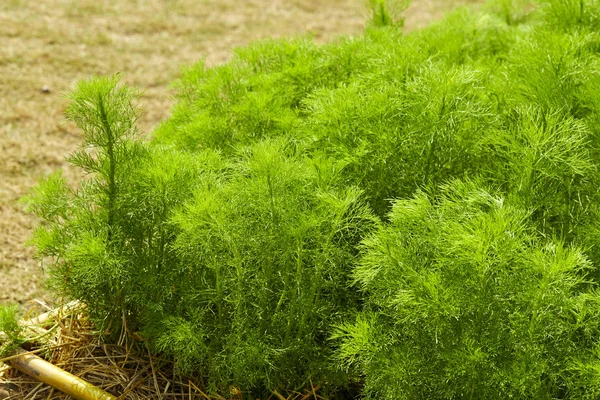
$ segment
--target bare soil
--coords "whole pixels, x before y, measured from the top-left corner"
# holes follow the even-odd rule
[[[316,42],[326,42],[340,34],[360,34],[368,17],[362,0],[200,0],[0,0],[0,303],[17,302],[26,305],[36,298],[52,301],[43,285],[43,271],[34,257],[34,251],[25,244],[35,223],[34,217],[26,214],[20,200],[41,177],[60,167],[73,183],[81,177],[65,163],[65,157],[76,148],[80,140],[80,133],[75,126],[65,121],[64,112],[68,103],[64,96],[78,80],[94,75],[121,73],[125,80],[143,91],[142,102],[144,113],[138,124],[142,131],[147,132],[168,116],[173,102],[170,83],[176,79],[182,66],[194,63],[204,58],[209,65],[226,62],[233,48],[261,38],[311,34]],[[416,29],[442,17],[445,12],[459,5],[479,2],[479,0],[415,0],[405,13],[407,30]]]

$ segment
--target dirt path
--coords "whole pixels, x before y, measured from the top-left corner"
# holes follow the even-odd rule
[[[173,0],[166,2],[159,0],[134,1],[62,0],[1,0],[0,8],[0,304],[8,302],[28,303],[34,298],[49,298],[43,289],[42,274],[30,248],[24,244],[31,232],[34,219],[25,214],[19,200],[42,176],[58,168],[64,168],[66,176],[75,181],[76,175],[63,160],[78,144],[80,135],[75,126],[65,122],[64,113],[67,103],[64,96],[77,80],[91,76],[121,72],[127,81],[144,91],[142,104],[144,111],[139,127],[146,132],[167,116],[172,102],[169,84],[177,77],[180,67],[205,57],[209,65],[226,61],[234,47],[244,45],[255,39],[311,33],[317,42],[325,42],[340,34],[358,34],[362,31],[366,14],[361,0],[250,0],[243,2],[232,0]],[[456,5],[477,2],[477,0],[415,0],[406,14],[406,29],[414,29],[425,25]]]

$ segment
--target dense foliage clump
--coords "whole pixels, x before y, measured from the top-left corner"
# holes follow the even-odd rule
[[[257,391],[275,387],[292,388],[306,384],[312,379],[343,388],[349,379],[328,362],[334,349],[327,343],[333,326],[358,309],[358,293],[349,290],[349,276],[357,254],[357,244],[377,221],[362,199],[360,189],[334,187],[309,157],[299,156],[295,144],[284,137],[268,139],[244,146],[231,159],[212,149],[192,153],[132,140],[134,113],[132,92],[112,77],[81,82],[68,113],[85,131],[84,147],[70,159],[93,175],[77,192],[68,188],[59,173],[47,178],[28,199],[31,208],[47,222],[33,237],[41,255],[54,258],[50,284],[66,295],[84,300],[101,329],[111,334],[136,334],[148,339],[147,345],[174,358],[181,373],[198,374],[215,393],[234,385]]]
[[[597,398],[600,392],[598,311],[600,188],[600,3],[590,0],[492,1],[479,12],[461,9],[423,30],[405,35],[391,1],[371,1],[373,19],[364,35],[318,46],[306,39],[264,41],[239,50],[228,64],[210,68],[201,63],[186,70],[178,83],[179,97],[172,116],[157,128],[151,141],[135,139],[135,93],[111,77],[82,82],[73,94],[69,115],[84,131],[84,146],[70,160],[90,174],[78,189],[70,188],[58,173],[49,177],[29,196],[29,207],[45,221],[33,238],[41,256],[50,257],[51,284],[62,294],[84,300],[99,327],[108,335],[127,334],[142,338],[150,350],[173,357],[180,372],[194,376],[214,393],[227,391],[231,385],[260,396],[274,389],[294,389],[311,383],[322,385],[331,397],[358,386],[366,398]]]
[[[419,192],[411,199],[397,201],[389,215],[390,221],[364,242],[365,253],[354,274],[357,283],[367,298],[366,310],[358,315],[356,322],[342,326],[336,336],[343,339],[339,355],[349,366],[358,365],[366,377],[364,393],[369,398],[440,398],[480,398],[491,399],[524,398],[546,399],[569,396],[573,398],[594,398],[600,394],[600,381],[581,372],[597,364],[600,296],[594,291],[588,291],[584,275],[591,266],[581,251],[552,240],[541,240],[529,223],[529,212],[508,202],[496,192],[487,190],[483,184],[457,182],[441,188],[437,197]]]

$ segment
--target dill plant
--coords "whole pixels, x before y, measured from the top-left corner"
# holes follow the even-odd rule
[[[400,14],[409,6],[409,2],[404,0],[368,0],[367,5],[371,14],[370,24],[377,27],[397,25],[401,26],[404,24],[404,20]]]
[[[70,157],[69,161],[86,172],[87,177],[78,189],[69,187],[59,172],[47,177],[26,199],[29,209],[44,219],[44,223],[39,226],[32,239],[40,255],[50,261],[50,284],[59,294],[84,300],[100,329],[114,336],[138,329],[138,318],[145,308],[160,307],[170,294],[155,288],[167,286],[169,276],[160,272],[171,267],[172,253],[167,249],[173,234],[167,223],[171,212],[189,193],[193,184],[191,178],[201,158],[192,158],[164,149],[151,148],[135,139],[135,122],[138,112],[135,106],[136,92],[120,83],[117,76],[81,81],[71,96],[72,102],[67,112],[68,116],[80,126],[84,134],[82,147]]]
[[[357,316],[356,322],[342,325],[336,336],[343,339],[338,355],[348,368],[358,367],[365,375],[364,397],[381,399],[516,398],[594,398],[600,389],[598,376],[590,372],[598,365],[598,292],[588,288],[584,273],[592,267],[583,252],[559,242],[544,240],[528,222],[529,211],[513,204],[480,182],[456,182],[443,187],[438,195],[418,193],[411,199],[397,201],[389,215],[390,222],[364,242],[364,255],[353,276],[367,300],[366,309]]]
[[[542,2],[548,23],[555,27],[566,30],[579,29],[584,28],[597,29],[600,22],[600,14],[598,11],[598,3],[594,0],[570,0],[566,1],[560,0],[550,0]]]
[[[150,141],[136,140],[136,93],[111,77],[83,81],[74,92],[68,114],[84,130],[84,145],[70,160],[89,174],[79,189],[68,187],[59,172],[45,179],[29,196],[28,205],[44,221],[32,239],[41,257],[48,257],[52,285],[62,294],[84,300],[103,334],[142,337],[149,349],[172,357],[179,372],[195,376],[216,395],[235,386],[260,397],[273,389],[295,389],[311,381],[325,386],[327,395],[344,396],[343,388],[363,384],[366,398],[597,398],[597,293],[600,229],[600,140],[600,40],[595,28],[600,9],[593,0],[548,0],[526,10],[522,1],[496,0],[481,12],[460,9],[424,30],[406,34],[390,20],[392,2],[372,0],[373,18],[362,35],[319,46],[306,39],[267,40],[237,50],[229,63],[208,69],[203,61],[183,71],[172,116],[157,127]]]
[[[301,159],[294,159],[292,147],[284,140],[260,142],[245,149],[225,180],[209,184],[195,191],[194,198],[172,218],[180,231],[174,247],[187,269],[177,285],[181,298],[178,316],[161,315],[149,328],[158,348],[181,361],[180,368],[188,371],[196,364],[206,368],[209,387],[225,390],[224,382],[236,383],[246,390],[278,387],[291,388],[307,384],[307,378],[340,386],[347,380],[327,361],[333,352],[328,344],[329,327],[358,307],[358,297],[348,287],[348,277],[355,258],[357,243],[375,219],[360,199],[360,192],[352,188],[339,192],[330,190],[318,177],[314,168]],[[181,329],[173,329],[173,321],[183,319],[189,336],[181,340]],[[183,358],[197,337],[203,338],[192,359]]]
[[[273,389],[288,390],[308,385],[311,380],[320,384],[327,383],[332,396],[349,385],[349,378],[328,361],[334,350],[328,340],[332,327],[359,307],[357,292],[350,290],[348,277],[357,256],[356,246],[377,220],[363,200],[359,188],[336,186],[335,166],[306,157],[295,141],[279,136],[246,144],[242,139],[236,148],[207,148],[184,152],[164,144],[139,142],[135,137],[135,93],[113,77],[82,81],[74,93],[69,115],[84,130],[84,146],[69,160],[89,173],[79,189],[70,188],[58,172],[44,180],[27,199],[28,207],[43,219],[32,240],[41,256],[48,258],[52,286],[62,295],[84,300],[100,332],[112,339],[142,337],[149,349],[171,356],[179,373],[193,375],[213,393],[225,393],[232,384],[261,397]]]
[[[23,327],[18,322],[18,305],[4,305],[0,307],[0,357],[4,357],[10,354],[15,349],[25,342],[24,335],[22,335],[23,331]]]

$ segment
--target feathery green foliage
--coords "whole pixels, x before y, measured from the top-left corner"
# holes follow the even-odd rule
[[[63,295],[84,300],[101,331],[111,335],[139,333],[150,348],[173,357],[180,373],[197,375],[214,393],[226,391],[231,383],[260,395],[270,389],[303,387],[312,379],[330,384],[331,390],[347,386],[349,379],[328,361],[334,351],[328,340],[333,324],[340,323],[360,306],[356,291],[349,290],[349,277],[361,238],[377,221],[355,187],[336,187],[326,178],[333,174],[329,165],[304,156],[293,141],[280,136],[233,149],[207,148],[192,153],[157,144],[144,144],[117,132],[117,128],[133,126],[132,94],[115,79],[98,79],[82,83],[74,95],[80,108],[71,108],[71,117],[79,122],[85,134],[84,147],[70,160],[92,173],[79,190],[68,189],[59,173],[49,177],[26,199],[30,209],[45,219],[33,238],[41,256],[53,257],[51,285]],[[93,125],[84,118],[104,108],[122,116],[97,117],[102,124]]]
[[[371,13],[371,18],[370,23],[372,26],[379,27],[397,25],[401,26],[405,23],[400,14],[408,7],[410,1],[404,0],[368,0],[368,6]]]
[[[306,39],[267,40],[236,51],[230,63],[208,69],[203,62],[186,69],[177,85],[179,96],[171,117],[157,128],[150,142],[135,139],[136,93],[111,77],[83,81],[74,92],[68,114],[84,131],[84,145],[70,160],[89,174],[79,189],[70,188],[58,172],[45,179],[28,197],[29,208],[44,220],[32,239],[41,256],[50,258],[51,283],[62,295],[83,299],[102,332],[114,336],[124,333],[141,335],[150,349],[173,358],[180,372],[194,376],[214,393],[223,393],[232,385],[259,397],[274,389],[295,389],[312,380],[334,398],[363,383],[366,398],[598,398],[598,288],[600,272],[600,37],[597,32],[600,4],[595,0],[548,0],[533,6],[522,0],[493,0],[480,13],[461,8],[427,29],[404,35],[394,14],[405,2],[370,1],[373,14],[364,35],[318,46]]]
[[[356,323],[341,326],[337,336],[344,339],[338,355],[349,365],[358,365],[366,377],[365,392],[366,398],[409,399],[485,398],[490,399],[519,398],[576,398],[585,393],[598,393],[600,381],[597,376],[588,380],[573,371],[574,365],[591,370],[600,360],[594,353],[597,343],[600,298],[596,291],[588,291],[584,275],[591,265],[582,252],[555,241],[543,241],[528,222],[529,213],[519,206],[512,205],[496,192],[487,190],[481,183],[457,183],[444,186],[437,197],[419,192],[414,198],[396,202],[390,214],[390,222],[364,242],[365,255],[353,275],[368,301],[366,311],[359,315]]]
[[[207,367],[210,386],[217,389],[225,379],[247,389],[259,388],[267,382],[268,386],[296,387],[309,375],[320,382],[341,380],[326,361],[332,354],[326,343],[329,334],[328,327],[357,308],[357,294],[348,290],[348,277],[356,254],[356,245],[374,220],[360,200],[360,191],[350,188],[338,194],[319,181],[313,168],[301,159],[292,159],[293,151],[285,141],[265,141],[249,147],[226,179],[208,183],[197,189],[192,200],[172,218],[180,231],[174,247],[186,267],[176,285],[176,295],[180,297],[178,313],[194,310],[182,328],[189,332],[196,332],[205,337],[191,361],[184,354],[189,351],[187,343],[181,350],[174,342],[182,330],[173,328],[173,320],[167,315],[151,315],[148,337],[158,337],[157,348],[174,355],[183,371],[192,371],[196,364]],[[167,324],[155,324],[162,319]]]
[[[6,305],[0,307],[0,358],[7,356],[12,351],[24,342],[22,335],[23,328],[18,322],[18,312],[19,310],[17,305]]]
[[[135,93],[113,77],[82,81],[72,96],[73,102],[68,111],[69,117],[80,125],[84,133],[82,148],[69,158],[73,164],[82,168],[89,174],[79,190],[69,189],[60,174],[50,176],[26,199],[29,209],[43,217],[46,223],[36,231],[32,240],[41,256],[54,259],[50,283],[59,293],[85,301],[99,325],[99,329],[117,335],[127,328],[123,322],[135,329],[140,311],[152,304],[149,300],[166,294],[156,291],[156,285],[163,285],[168,277],[158,272],[169,267],[172,254],[167,247],[174,233],[167,224],[171,211],[189,196],[194,176],[202,159],[163,149],[155,149],[134,140],[137,111],[134,105]],[[133,293],[127,289],[136,288]]]

